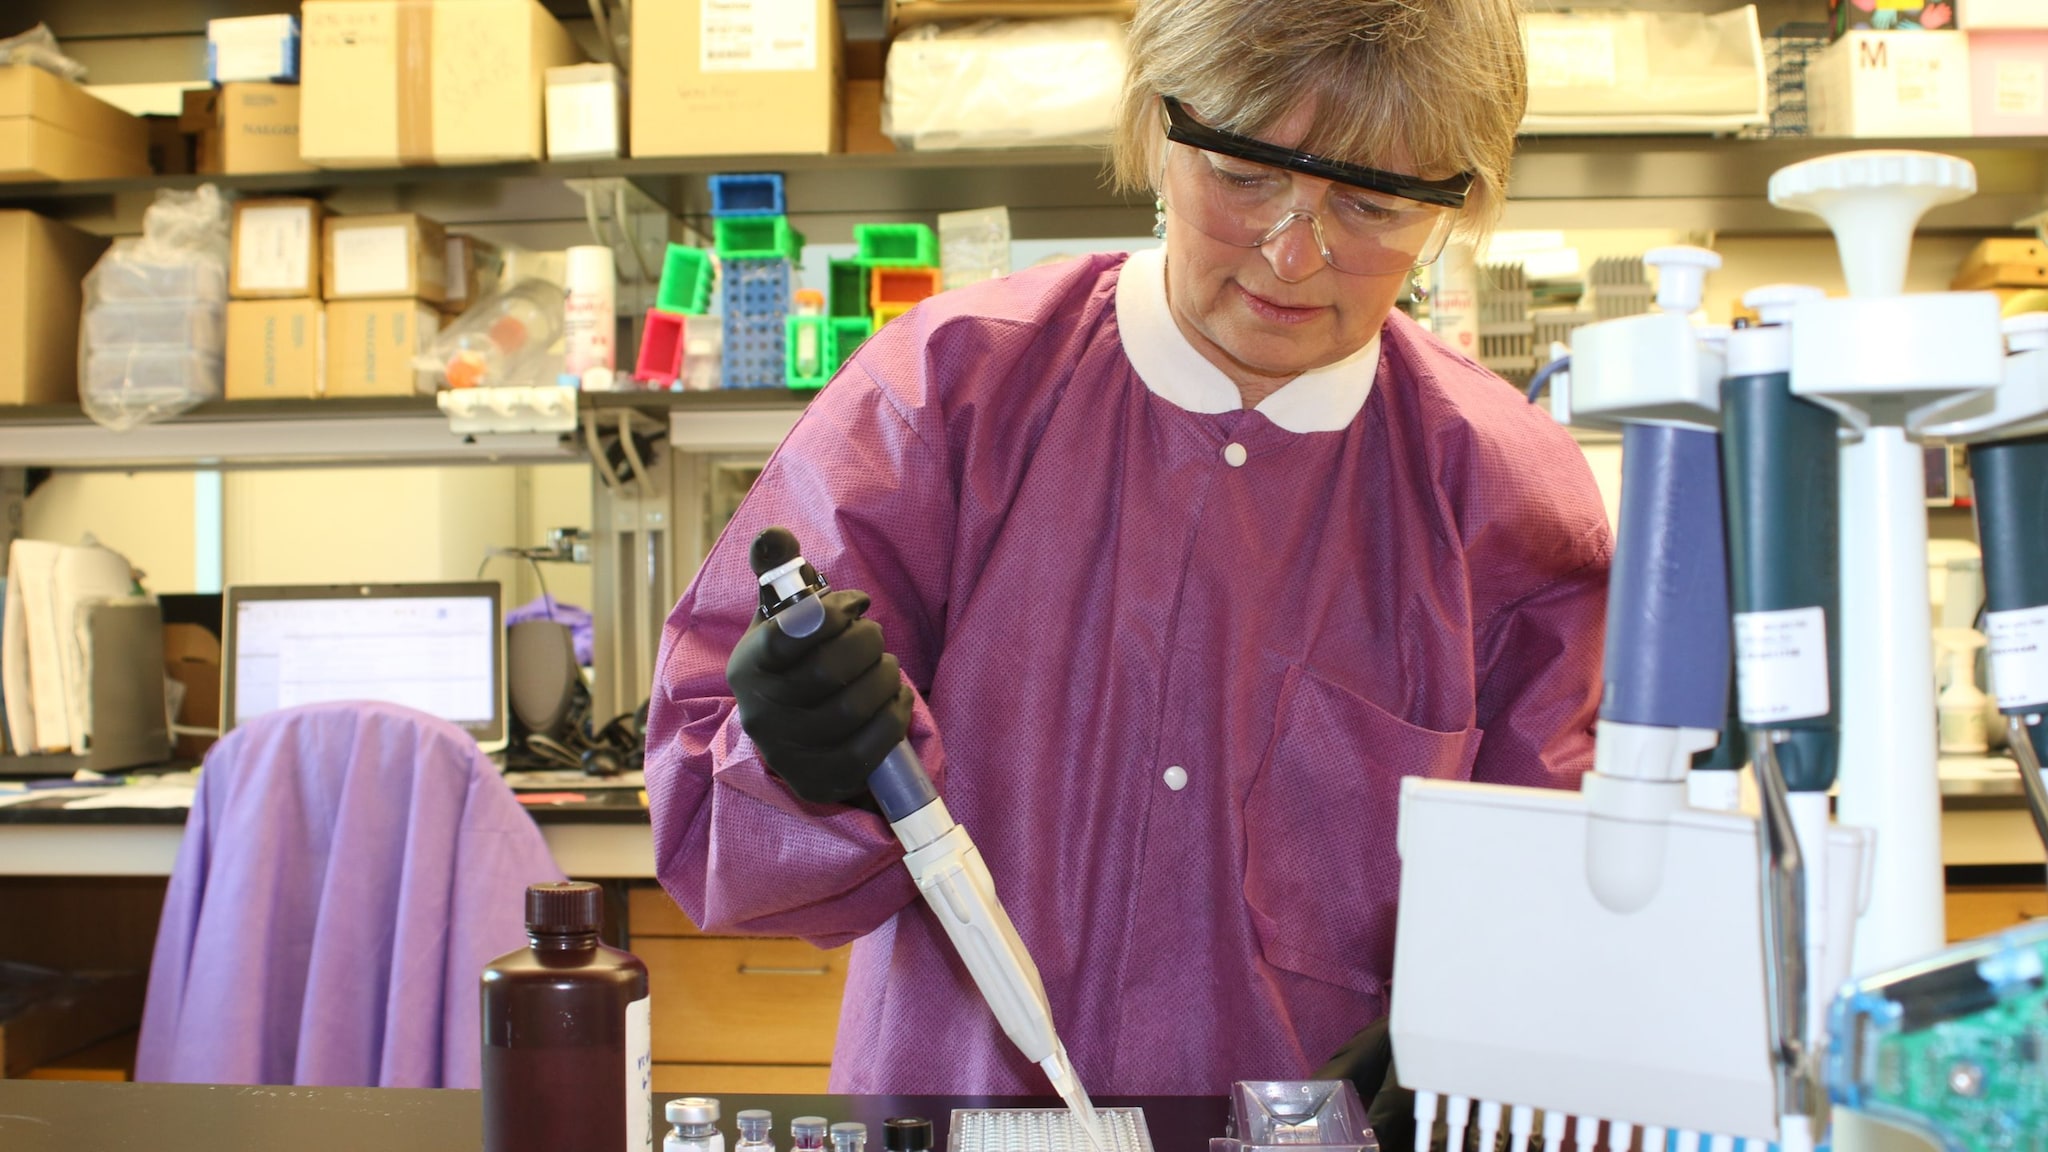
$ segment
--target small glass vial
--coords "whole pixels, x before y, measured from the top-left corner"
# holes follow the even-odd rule
[[[663,1152],[725,1152],[724,1136],[715,1126],[720,1114],[719,1102],[715,1099],[696,1097],[670,1099],[665,1106],[666,1118],[673,1128],[664,1141]]]
[[[833,1152],[864,1152],[867,1139],[867,1126],[859,1122],[842,1122],[831,1125],[829,1135]]]
[[[886,1119],[884,1123],[884,1145],[887,1152],[930,1152],[933,1146],[933,1126],[928,1119],[911,1117]]]
[[[791,1120],[792,1152],[826,1152],[829,1122],[825,1118],[816,1116],[802,1116]]]
[[[771,1111],[758,1109],[741,1110],[735,1117],[739,1138],[734,1147],[734,1152],[774,1152],[772,1133],[773,1117]]]

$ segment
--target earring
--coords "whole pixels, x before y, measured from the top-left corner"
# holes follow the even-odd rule
[[[1430,289],[1424,283],[1421,272],[1418,270],[1412,273],[1409,288],[1411,299],[1415,304],[1422,304],[1427,303],[1431,295]]]
[[[1166,216],[1165,211],[1166,207],[1162,199],[1155,198],[1155,223],[1152,234],[1157,239],[1164,240],[1166,236]]]

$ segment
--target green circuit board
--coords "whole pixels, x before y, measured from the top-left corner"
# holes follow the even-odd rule
[[[2048,922],[1966,945],[1900,972],[1865,981],[1845,991],[1834,1006],[1829,1061],[1830,1094],[1837,1104],[1922,1130],[1953,1152],[2048,1152]]]

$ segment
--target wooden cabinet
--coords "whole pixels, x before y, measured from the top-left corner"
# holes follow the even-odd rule
[[[632,949],[649,968],[655,1091],[707,1094],[824,1092],[845,983],[849,947],[825,952],[794,939],[708,936],[698,931],[657,885],[635,885],[627,896]]]
[[[1950,941],[1966,940],[2014,927],[2031,919],[2048,916],[2048,888],[2033,886],[1955,887],[1948,890],[1946,898],[1947,935]]]

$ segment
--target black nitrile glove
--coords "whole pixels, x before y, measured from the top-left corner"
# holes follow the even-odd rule
[[[820,597],[826,612],[824,623],[808,637],[792,638],[771,622],[757,618],[731,654],[726,671],[742,728],[758,747],[768,768],[800,798],[811,803],[851,803],[866,797],[868,775],[907,733],[914,696],[902,679],[896,658],[884,652],[881,626],[863,617],[871,601],[863,591],[835,590]]]
[[[1400,1087],[1397,1082],[1387,1018],[1383,1018],[1358,1033],[1318,1071],[1315,1078],[1350,1080],[1367,1106],[1370,1123],[1382,1149],[1397,1152],[1415,1147],[1414,1093]]]

